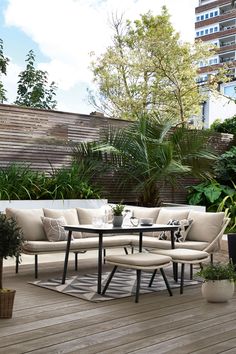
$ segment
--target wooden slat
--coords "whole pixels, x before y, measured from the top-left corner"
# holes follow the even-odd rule
[[[144,354],[149,353],[169,353],[184,354],[195,353],[199,354],[228,352],[233,354],[236,347],[235,333],[236,327],[236,313],[234,309],[236,305],[236,294],[229,303],[213,304],[208,303],[201,297],[200,285],[185,287],[183,296],[179,294],[179,289],[173,289],[174,297],[169,297],[166,291],[150,294],[140,295],[140,302],[136,304],[133,297],[108,301],[100,303],[94,303],[75,298],[31,285],[26,282],[33,280],[33,264],[20,266],[20,272],[16,275],[13,267],[5,268],[5,286],[16,289],[15,305],[12,319],[0,320],[0,353],[41,353],[75,353],[92,354],[105,353],[109,354],[126,353]],[[62,269],[63,263],[61,261],[54,263],[40,263],[40,279],[46,279],[57,276]],[[89,257],[89,255],[82,255],[79,261],[79,269],[80,273],[94,272],[94,266],[98,260]],[[221,253],[216,259],[227,259],[228,255]],[[70,263],[70,275],[74,274],[72,261]]]
[[[40,171],[51,172],[51,165],[55,168],[59,168],[62,166],[69,166],[71,159],[72,152],[69,145],[73,142],[91,141],[98,140],[104,128],[110,125],[121,128],[130,124],[130,122],[93,115],[87,115],[57,111],[26,108],[10,105],[0,104],[0,167],[4,167],[13,162],[30,164],[31,168]],[[108,198],[110,202],[118,202],[122,201],[135,204],[137,197],[127,185],[127,190],[122,193],[117,190],[113,179],[109,174],[101,178],[97,170],[97,179],[105,189],[102,197]],[[166,185],[161,188],[161,199],[163,202],[186,203],[186,186],[196,183],[195,179],[188,178],[181,180],[180,186],[173,191],[170,185]],[[211,139],[216,151],[220,152],[225,151],[232,142],[233,136],[229,134],[217,134]]]

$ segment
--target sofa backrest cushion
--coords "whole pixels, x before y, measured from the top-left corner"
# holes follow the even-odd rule
[[[188,219],[189,217],[189,210],[183,209],[185,210],[177,209],[174,208],[172,209],[161,208],[157,218],[157,223],[160,224],[166,224],[171,220],[179,220]]]
[[[66,221],[66,224],[71,225],[79,225],[79,223],[80,223],[78,218],[77,211],[75,208],[69,209],[53,209],[43,208],[44,216],[50,218],[57,218],[64,217]],[[73,232],[73,237],[76,238],[81,238],[82,236],[83,235],[79,232]]]
[[[144,218],[151,218],[153,219],[153,223],[157,223],[156,222],[160,209],[162,208],[156,207],[146,207],[132,206],[128,206],[128,204],[125,208],[125,210],[129,210],[133,211],[133,215],[134,217],[139,219]]]
[[[70,225],[78,225],[79,223],[79,221],[76,209],[53,209],[43,208],[43,212],[45,217],[54,218],[58,218],[62,216],[65,218],[67,224]]]
[[[160,209],[159,207],[148,207],[134,206],[126,205],[125,207],[125,211],[129,210],[132,212],[132,216],[140,220],[142,218],[151,218],[153,219],[153,223],[157,223],[156,222]],[[145,232],[144,235],[147,236],[157,236],[157,233],[155,232]],[[129,223],[129,220],[127,219],[123,222],[125,222]]]
[[[104,208],[100,207],[102,208],[84,209],[86,208],[76,208],[79,220],[79,223],[84,225],[88,224],[92,224],[94,216],[95,217],[104,217],[105,213],[105,212]],[[94,235],[94,234],[83,232],[83,237],[95,236]]]
[[[7,217],[13,217],[16,221],[19,226],[22,230],[24,237],[25,240],[36,241],[47,240],[44,230],[42,222],[41,217],[44,216],[43,211],[42,209],[24,209],[6,208],[6,213]]]
[[[214,213],[208,212],[203,212],[193,211],[191,210],[189,214],[189,218],[193,219],[193,222],[189,232],[186,239],[192,241],[199,241],[212,242],[217,235],[218,235],[221,230],[223,222],[225,215],[223,212],[218,212]]]

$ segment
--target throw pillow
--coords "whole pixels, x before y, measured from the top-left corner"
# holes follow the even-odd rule
[[[179,226],[178,230],[174,232],[174,238],[175,242],[184,242],[190,229],[193,222],[193,220],[191,219],[186,219],[180,220],[170,219],[167,223],[167,225],[179,225]],[[171,235],[170,231],[165,231],[161,232],[159,239],[164,240],[169,240],[171,239]]]
[[[66,225],[66,221],[64,217],[63,216],[58,218],[41,217],[43,225],[44,230],[46,234],[48,240],[52,242],[63,241],[67,240],[67,233],[64,229],[63,225]]]

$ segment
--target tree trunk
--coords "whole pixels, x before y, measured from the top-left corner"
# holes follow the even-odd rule
[[[3,287],[3,259],[4,258],[0,257],[0,291]]]

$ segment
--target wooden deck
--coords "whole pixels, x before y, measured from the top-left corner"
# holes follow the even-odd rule
[[[166,291],[153,294],[141,295],[139,304],[134,303],[134,298],[129,298],[114,300],[101,303],[92,303],[31,285],[26,282],[33,280],[33,265],[22,265],[19,274],[15,276],[13,267],[6,267],[4,286],[17,289],[13,318],[0,320],[0,353],[40,353],[67,353],[92,354],[105,353],[109,354],[128,353],[144,354],[159,353],[183,354],[188,353],[206,354],[225,353],[236,353],[236,295],[230,303],[220,304],[209,304],[202,298],[199,285],[186,287],[183,295],[179,295],[178,289],[173,289],[174,297],[169,297]],[[57,275],[62,271],[62,261],[40,264],[39,279]],[[80,271],[94,269],[97,260],[88,258],[80,261],[79,266]],[[71,263],[69,273],[73,272]]]

